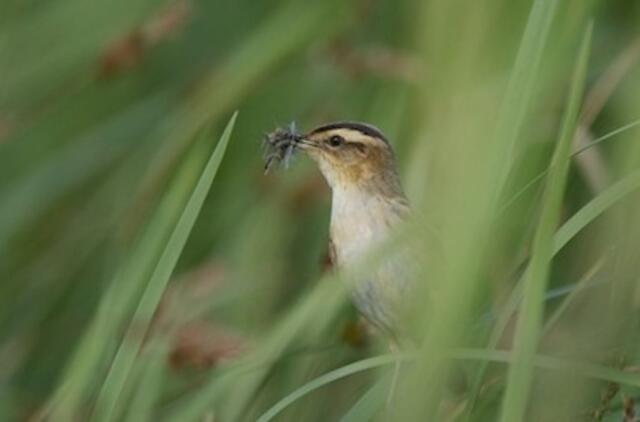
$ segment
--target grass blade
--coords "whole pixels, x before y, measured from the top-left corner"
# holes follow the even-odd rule
[[[571,142],[576,128],[585,81],[591,40],[592,27],[590,26],[582,42],[569,96],[568,106],[564,118],[560,137],[553,156],[542,202],[542,210],[533,245],[532,257],[524,281],[524,299],[520,316],[517,323],[514,345],[514,359],[510,368],[507,381],[506,392],[503,402],[501,420],[505,422],[518,421],[524,418],[529,394],[532,384],[534,369],[534,359],[540,335],[545,293],[550,262],[553,256],[553,235],[559,219],[561,205],[567,180]]]
[[[498,194],[503,186],[512,164],[516,141],[524,123],[526,114],[531,103],[536,79],[538,75],[543,53],[558,4],[558,0],[542,0],[534,2],[525,30],[503,102],[496,136],[499,141],[501,155],[498,162]]]
[[[583,207],[566,222],[557,232],[554,241],[554,254],[559,251],[584,228],[623,198],[640,188],[640,169],[628,175],[605,190]]]
[[[353,422],[370,421],[383,406],[388,390],[388,379],[381,379],[370,388],[351,408],[341,419],[340,422]]]
[[[617,383],[635,387],[640,387],[640,376],[636,373],[624,371],[606,366],[573,360],[538,354],[534,354],[532,361],[535,366],[541,368],[579,374],[585,377]],[[451,356],[456,359],[463,360],[480,360],[501,363],[512,363],[516,361],[513,352],[501,350],[473,349],[460,349],[451,352]]]
[[[223,403],[231,409],[222,408],[232,415],[227,420],[242,420],[240,413],[254,400],[256,390],[264,381],[270,369],[294,340],[303,336],[313,336],[323,331],[332,320],[330,316],[334,315],[344,304],[345,292],[335,288],[340,287],[333,275],[320,280],[312,291],[303,297],[279,323],[266,336],[261,345],[244,358],[219,369],[213,375],[207,385],[203,386],[198,393],[186,398],[184,402],[178,405],[164,418],[168,421],[191,421],[201,420],[203,414],[219,402],[221,394],[231,389],[235,392]],[[322,311],[328,319],[318,321],[317,314]]]
[[[595,139],[578,149],[574,151],[571,155],[572,158],[577,156],[601,143],[638,126],[640,126],[640,120],[636,120],[632,122]],[[542,180],[549,170],[546,169],[535,176],[507,200],[501,207],[499,214],[503,213],[510,207],[526,192],[540,181]]]
[[[407,359],[409,356],[398,357],[394,355],[384,355],[366,359],[349,364],[327,373],[307,383],[286,396],[260,416],[257,421],[260,422],[267,422],[272,420],[282,411],[300,398],[316,390],[333,382],[354,374],[363,371],[393,363],[398,359]]]
[[[580,232],[606,211],[628,195],[635,191],[640,189],[640,171],[635,171],[628,175],[605,190],[584,206],[558,229],[554,237],[553,256],[557,254]],[[489,343],[489,349],[494,349],[502,336],[510,320],[521,304],[522,298],[522,284],[518,283],[497,322]],[[482,365],[474,379],[472,391],[474,397],[471,403],[475,402],[483,378],[486,371],[486,366]]]
[[[141,375],[137,385],[135,386],[136,392],[127,411],[126,421],[135,422],[152,420],[151,418],[154,409],[153,405],[162,391],[162,385],[165,375],[167,355],[170,348],[169,342],[165,339],[158,339],[150,345],[150,350],[145,359]]]
[[[220,165],[236,119],[237,112],[229,122],[215,150],[205,168],[184,210],[167,243],[135,312],[128,330],[115,358],[97,401],[94,418],[101,421],[112,420],[118,399],[137,354],[142,344],[143,336],[149,326],[152,317],[158,305],[170,277],[184,247]]]
[[[125,323],[154,267],[171,232],[172,227],[178,219],[198,176],[195,172],[203,168],[202,155],[192,154],[187,160],[154,214],[133,248],[128,259],[119,268],[99,305],[94,318],[83,336],[63,374],[60,385],[49,401],[45,414],[51,411],[53,420],[69,420],[76,414],[83,397],[92,392],[95,381],[96,373],[103,370],[105,358],[115,352],[116,331]]]
[[[553,328],[560,319],[564,313],[574,301],[577,296],[587,288],[589,287],[589,283],[603,266],[604,262],[604,258],[602,257],[594,263],[591,267],[581,278],[581,279],[574,284],[572,289],[567,296],[562,302],[547,319],[542,332],[542,337],[546,336]]]

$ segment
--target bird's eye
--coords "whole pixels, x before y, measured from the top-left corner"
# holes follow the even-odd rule
[[[337,147],[343,144],[344,142],[344,138],[338,135],[333,135],[329,140],[329,142],[330,146],[335,147]]]

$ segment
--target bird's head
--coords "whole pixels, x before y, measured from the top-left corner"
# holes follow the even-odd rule
[[[315,160],[328,183],[333,189],[340,188],[355,188],[376,193],[392,195],[401,194],[401,190],[397,174],[393,150],[383,134],[374,127],[363,123],[351,122],[338,122],[319,126],[301,137],[299,147]]]

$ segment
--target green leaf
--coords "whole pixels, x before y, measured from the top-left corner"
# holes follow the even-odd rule
[[[605,190],[583,207],[566,222],[557,232],[554,241],[554,254],[559,251],[584,228],[623,198],[640,188],[640,169],[628,175]]]
[[[534,2],[528,16],[525,30],[519,45],[517,54],[500,110],[496,134],[498,145],[495,162],[492,167],[496,169],[496,201],[504,186],[512,164],[517,141],[533,98],[534,89],[545,47],[547,43],[552,23],[556,13],[558,0],[542,0]],[[467,408],[466,419],[470,419],[474,403],[478,396],[481,383],[486,368],[481,367],[477,372],[473,383],[471,397]]]
[[[387,379],[381,379],[372,386],[349,410],[341,419],[340,422],[359,422],[372,420],[384,405],[388,388],[389,388]]]
[[[535,83],[538,76],[544,49],[547,42],[551,26],[556,12],[558,0],[541,0],[534,2],[527,23],[503,101],[496,136],[501,147],[500,155],[497,159],[498,183],[499,188],[503,186],[513,161],[515,146],[533,98]]]
[[[130,405],[127,410],[127,416],[126,421],[135,422],[152,420],[151,417],[153,413],[155,401],[162,392],[162,387],[165,376],[167,356],[171,345],[169,340],[165,338],[160,338],[150,344],[148,353],[143,356],[142,371],[139,381],[135,386],[135,394]],[[145,345],[145,353],[147,348]]]
[[[554,256],[563,248],[579,233],[607,210],[631,193],[640,189],[640,169],[626,176],[606,189],[584,206],[561,226],[555,233],[553,243],[554,243],[553,252]],[[515,288],[496,323],[489,344],[489,348],[494,349],[512,317],[521,304],[522,298],[522,283],[518,283]],[[476,399],[487,365],[482,365],[474,379],[472,395]]]
[[[245,357],[224,367],[216,368],[209,382],[195,394],[185,399],[184,403],[177,405],[165,416],[165,420],[179,422],[200,420],[203,414],[221,401],[220,396],[231,390],[231,397],[225,397],[224,405],[229,407],[230,420],[241,420],[240,413],[255,400],[258,389],[265,381],[270,370],[295,339],[299,341],[304,336],[311,336],[326,329],[333,321],[332,317],[344,306],[345,292],[336,279],[336,275],[332,274],[320,280],[312,291],[302,297],[279,322],[274,325],[263,339],[258,347]],[[320,312],[325,318],[318,319]]]
[[[208,162],[167,243],[158,262],[135,312],[124,339],[120,346],[103,387],[97,400],[94,418],[100,421],[108,421],[114,419],[116,406],[121,392],[141,346],[146,332],[168,282],[205,200],[223,157],[238,113],[235,113],[229,122],[216,148]]]
[[[536,367],[582,375],[582,376],[636,387],[640,387],[640,375],[636,373],[624,371],[601,365],[550,356],[535,354],[531,360]],[[515,359],[513,352],[501,350],[473,349],[459,349],[451,352],[451,357],[456,359],[465,360],[478,360],[507,363],[513,363]]]
[[[95,383],[97,374],[101,375],[106,360],[110,359],[116,348],[115,340],[119,329],[125,324],[150,276],[183,209],[204,165],[202,153],[194,153],[188,157],[177,176],[130,253],[128,259],[120,266],[99,305],[94,317],[81,340],[63,374],[58,388],[49,401],[45,414],[52,411],[52,420],[69,420],[77,414],[82,400],[90,394]]]
[[[331,383],[359,372],[390,364],[394,362],[398,359],[408,359],[408,355],[397,356],[393,355],[383,355],[358,361],[327,373],[305,384],[286,396],[261,415],[257,420],[259,422],[267,422],[272,420],[286,408],[300,398],[318,389]]]
[[[509,370],[505,395],[502,406],[501,421],[506,422],[523,420],[534,374],[534,359],[538,345],[544,307],[544,297],[551,260],[553,256],[553,236],[560,217],[560,210],[567,180],[571,142],[575,133],[586,76],[592,31],[591,24],[586,33],[581,46],[569,96],[568,104],[563,121],[560,137],[553,156],[543,196],[541,216],[534,238],[532,255],[524,281],[524,298],[520,315],[517,322],[514,344],[514,358]]]
[[[632,129],[640,125],[640,120],[636,120],[595,139],[572,153],[570,157],[574,157],[603,142]],[[549,169],[546,169],[535,176],[505,202],[499,213],[500,215],[504,212],[511,206],[525,193],[532,187],[536,185],[539,181],[543,180],[544,176],[548,173]]]

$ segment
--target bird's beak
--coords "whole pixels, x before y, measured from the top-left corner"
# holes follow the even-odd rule
[[[301,136],[303,137],[298,141],[297,145],[299,149],[305,153],[311,158],[315,160],[320,160],[323,155],[323,151],[320,145],[316,141],[312,140],[305,136]]]
[[[317,150],[319,147],[316,142],[313,141],[304,136],[299,140],[298,145],[299,148],[304,151],[308,151]]]

